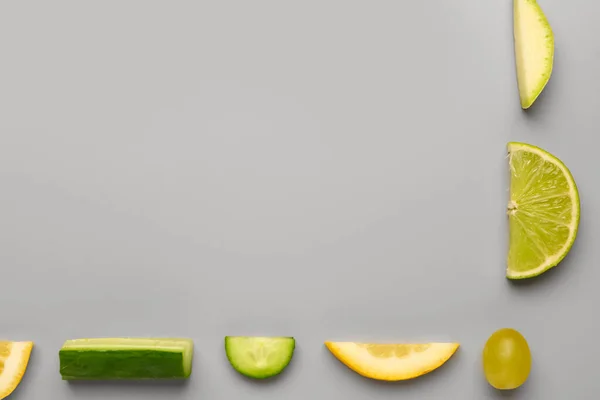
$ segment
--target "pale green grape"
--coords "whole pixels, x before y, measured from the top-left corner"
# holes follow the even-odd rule
[[[483,367],[486,378],[490,385],[497,389],[514,389],[522,385],[527,379],[529,375],[531,367],[531,353],[527,341],[520,333],[513,329],[504,328],[497,331],[491,335],[486,344],[483,351]]]

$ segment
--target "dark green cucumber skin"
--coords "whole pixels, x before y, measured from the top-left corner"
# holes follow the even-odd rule
[[[183,367],[183,354],[176,352],[149,350],[95,350],[61,349],[59,353],[60,365],[60,372],[63,380],[118,380],[128,379],[132,380],[145,379],[183,379],[188,378],[190,374],[185,374]]]

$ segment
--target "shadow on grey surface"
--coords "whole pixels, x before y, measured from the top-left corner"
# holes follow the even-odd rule
[[[68,389],[76,395],[90,394],[95,393],[100,393],[108,395],[114,392],[125,393],[137,393],[141,395],[152,393],[160,393],[165,395],[179,395],[186,392],[190,386],[190,381],[193,376],[189,379],[181,380],[87,380],[77,380],[64,382]]]
[[[393,381],[393,382],[377,380],[364,377],[351,370],[325,348],[325,350],[328,354],[326,355],[329,360],[333,368],[341,369],[340,373],[345,373],[354,375],[361,379],[362,383],[378,389],[379,390],[400,390],[403,388],[413,388],[417,391],[419,387],[423,387],[431,384],[434,380],[438,380],[442,377],[446,376],[448,380],[453,371],[461,361],[461,349],[459,348],[453,356],[441,366],[435,370],[424,375],[413,379],[402,381]]]
[[[290,379],[296,372],[297,367],[301,358],[301,351],[297,345],[294,350],[294,354],[288,366],[279,374],[269,378],[263,379],[257,379],[245,376],[235,370],[228,361],[228,366],[229,372],[233,377],[233,379],[237,379],[249,384],[269,386],[281,384]]]
[[[490,385],[486,383],[489,399],[525,399],[532,398],[530,394],[527,393],[527,383],[520,387],[516,389],[512,390],[498,390],[494,388]]]

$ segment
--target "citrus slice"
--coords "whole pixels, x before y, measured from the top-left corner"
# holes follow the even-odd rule
[[[539,148],[528,144],[512,142],[508,144],[510,172],[510,198],[507,211],[509,219],[509,247],[506,276],[510,279],[523,279],[537,276],[557,265],[567,255],[573,244],[577,234],[580,216],[580,201],[576,184],[569,170],[558,158]]]
[[[0,341],[0,399],[4,399],[14,391],[21,381],[27,367],[33,345],[33,342],[20,342]]]
[[[368,378],[387,381],[396,381],[412,379],[426,374],[440,367],[454,354],[459,347],[458,343],[397,344],[373,344],[349,342],[325,342],[327,348],[345,365],[357,373]]]
[[[552,73],[554,56],[554,37],[552,29],[543,11],[536,0],[514,0],[513,13],[514,17],[513,29],[518,89],[522,108],[527,109],[532,106],[549,81]]]

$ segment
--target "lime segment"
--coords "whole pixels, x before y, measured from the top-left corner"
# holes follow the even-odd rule
[[[544,150],[528,144],[512,142],[508,144],[510,172],[510,198],[508,206],[509,226],[510,233],[507,266],[507,277],[511,279],[522,279],[538,276],[559,263],[568,253],[576,239],[580,215],[580,204],[578,190],[572,175],[566,166],[557,158]]]

